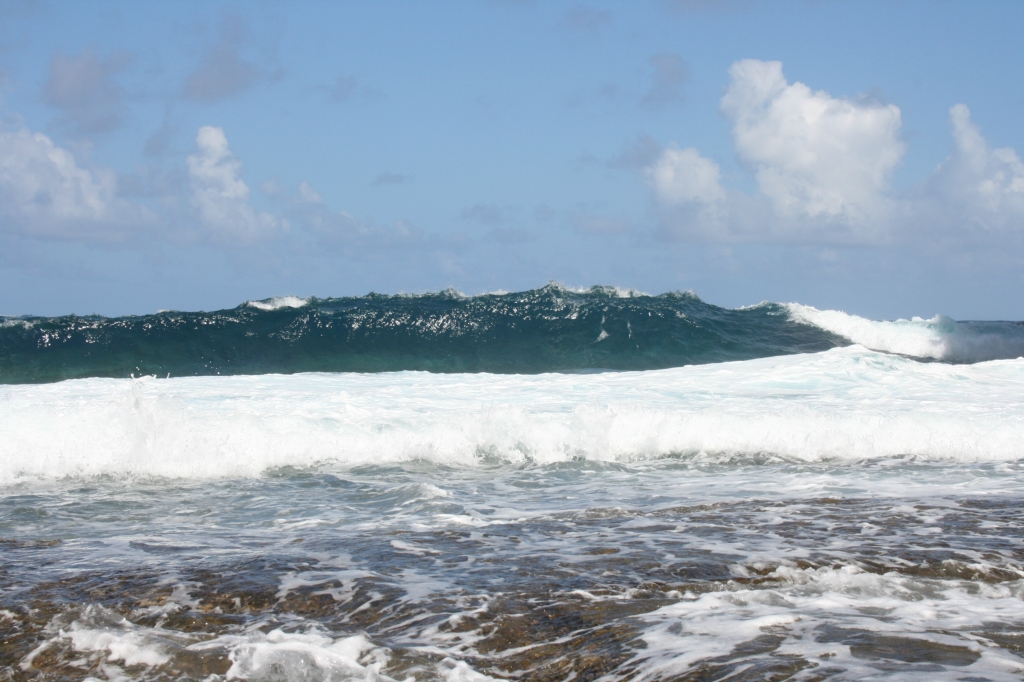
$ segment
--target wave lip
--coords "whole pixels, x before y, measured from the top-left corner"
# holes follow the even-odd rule
[[[941,314],[928,319],[917,317],[892,321],[876,321],[834,310],[819,310],[813,307],[797,303],[784,304],[792,321],[814,326],[847,339],[854,343],[877,351],[956,363],[970,363],[1024,357],[1024,325],[1011,322],[959,322]]]
[[[300,308],[306,306],[310,302],[309,298],[302,298],[294,296],[279,296],[261,300],[247,301],[245,305],[265,311],[272,311],[284,308]]]
[[[306,299],[290,296],[251,301],[232,309],[209,312],[167,312],[144,316],[25,318],[25,323],[0,326],[0,384],[39,383],[89,377],[251,375],[276,373],[426,371],[442,373],[488,372],[510,374],[604,370],[646,370],[824,350],[846,343],[833,334],[788,320],[785,309],[773,303],[736,311],[711,305],[686,292],[651,296],[635,291],[600,286],[577,292],[555,284],[520,293],[465,296],[453,289],[429,294]]]

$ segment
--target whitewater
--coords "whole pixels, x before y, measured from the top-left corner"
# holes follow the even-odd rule
[[[213,313],[165,313],[129,318],[4,318],[0,335],[0,677],[31,680],[669,680],[1018,680],[1024,673],[1024,324],[955,321],[942,316],[883,322],[793,303],[729,310],[708,305],[690,293],[655,296],[608,288],[574,291],[551,286],[529,292],[466,297],[454,293],[351,299],[272,298]]]

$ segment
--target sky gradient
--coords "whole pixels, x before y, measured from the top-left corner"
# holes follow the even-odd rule
[[[530,1],[323,3],[34,3],[0,1],[0,314],[147,313],[162,309],[218,309],[273,295],[334,296],[458,289],[468,294],[539,287],[552,279],[570,286],[611,285],[650,292],[691,289],[709,303],[733,307],[766,300],[792,301],[879,318],[945,314],[962,319],[1024,319],[1024,44],[1024,4],[1017,2],[550,2]]]

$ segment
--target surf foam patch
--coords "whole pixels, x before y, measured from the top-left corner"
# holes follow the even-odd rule
[[[257,301],[247,301],[246,305],[265,311],[271,311],[286,308],[298,308],[306,306],[309,302],[308,298],[305,299],[294,296],[283,296]]]
[[[793,321],[814,326],[846,338],[869,349],[915,357],[962,363],[1024,357],[1024,324],[1009,322],[958,322],[946,316],[937,315],[929,319],[915,317],[909,320],[876,321],[834,310],[821,310],[798,303],[787,303],[786,307]]]
[[[926,363],[851,346],[820,353],[654,371],[568,375],[434,374],[419,372],[77,380],[41,385],[0,387],[0,484],[22,479],[79,476],[154,476],[191,479],[258,476],[274,467],[349,466],[420,460],[455,466],[473,466],[496,461],[545,464],[580,459],[620,461],[707,454],[752,457],[772,456],[795,461],[859,460],[909,455],[938,461],[1006,461],[1024,458],[1024,359],[964,365]]]

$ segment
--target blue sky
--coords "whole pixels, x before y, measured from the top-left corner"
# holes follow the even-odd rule
[[[0,314],[144,313],[162,309],[215,309],[273,295],[330,296],[456,288],[466,293],[533,288],[553,279],[571,286],[606,284],[649,291],[692,290],[711,303],[735,307],[765,300],[794,301],[881,318],[942,313],[961,318],[1024,318],[1024,85],[1024,4],[1017,2],[552,2],[505,0],[468,2],[36,3],[5,0],[0,12]]]

